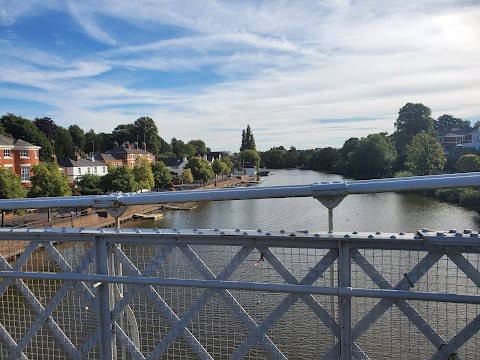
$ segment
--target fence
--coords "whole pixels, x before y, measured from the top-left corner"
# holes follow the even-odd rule
[[[432,232],[426,229],[414,234],[328,232],[320,233],[251,230],[103,229],[35,228],[0,229],[0,295],[0,357],[7,359],[111,359],[225,359],[286,359],[340,358],[373,359],[423,358],[440,359],[475,359],[480,352],[479,331],[480,278],[479,236],[477,231]],[[329,218],[333,227],[332,208],[345,196],[351,193],[402,190],[406,188],[427,188],[478,185],[480,177],[475,174],[364,182],[317,184],[302,186],[222,190],[116,197],[90,197],[78,199],[40,199],[37,207],[52,207],[52,202],[61,201],[67,206],[76,201],[109,208],[117,217],[126,206],[135,204],[240,198],[315,196],[329,207]],[[23,208],[23,200],[5,200],[0,203],[0,209]],[[19,257],[9,258],[8,253],[22,253]]]

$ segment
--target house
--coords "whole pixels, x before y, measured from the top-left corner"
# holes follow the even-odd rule
[[[188,163],[188,161],[186,157],[172,157],[168,158],[158,159],[158,160],[163,162],[165,166],[169,169],[172,174],[172,175],[176,175],[178,176],[182,175],[183,171],[185,167]]]
[[[240,175],[247,175],[250,177],[256,177],[257,173],[257,170],[254,163],[250,162],[244,162],[241,170],[238,169],[234,169],[234,171],[233,175],[237,176]]]
[[[137,141],[132,146],[128,141],[121,145],[114,141],[114,147],[104,153],[95,156],[95,160],[102,161],[106,164],[110,164],[116,166],[125,165],[132,168],[135,166],[135,160],[138,158],[146,159],[152,164],[155,160],[154,154],[149,153],[146,149],[146,145],[144,142],[142,148],[139,148]]]
[[[209,152],[205,153],[199,153],[195,154],[196,157],[200,157],[207,161],[211,163],[216,159],[221,159],[223,152]]]
[[[0,135],[0,165],[5,168],[10,168],[15,173],[19,175],[22,183],[27,187],[31,187],[30,178],[32,175],[32,169],[34,165],[39,164],[39,153],[40,147],[19,139],[14,139],[4,135]]]
[[[470,135],[470,141],[463,143],[463,147],[466,148],[473,148],[476,150],[480,150],[480,128],[474,128],[474,129]]]
[[[76,183],[83,176],[87,174],[92,174],[102,176],[108,173],[107,165],[103,162],[95,160],[82,158],[77,152],[75,155],[75,159],[58,159],[57,162],[59,165],[61,171],[67,174],[70,183]]]

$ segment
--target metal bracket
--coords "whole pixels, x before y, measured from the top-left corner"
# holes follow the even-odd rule
[[[117,218],[124,214],[128,207],[126,206],[121,206],[117,208],[107,208],[106,210],[112,217]]]
[[[336,181],[334,182],[326,182],[316,183],[312,185],[313,197],[318,200],[326,207],[329,209],[332,209],[339,205],[342,200],[347,196],[348,192],[348,187],[346,181]]]

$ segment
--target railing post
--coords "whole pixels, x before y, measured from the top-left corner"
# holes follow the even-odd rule
[[[352,360],[351,318],[351,296],[339,296],[338,301],[340,328],[340,359],[345,360]],[[349,243],[345,241],[340,241],[339,244],[338,272],[339,288],[351,288],[351,269],[350,250]]]
[[[99,346],[100,352],[100,359],[105,360],[112,359],[112,327],[109,297],[109,283],[101,283],[98,287],[97,297],[98,301],[98,320],[100,332]],[[95,252],[95,261],[97,274],[108,275],[108,266],[107,243],[106,238],[102,236],[95,236],[94,240]]]

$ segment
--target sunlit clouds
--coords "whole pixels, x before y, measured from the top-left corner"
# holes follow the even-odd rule
[[[59,125],[77,124],[85,130],[110,132],[119,124],[130,123],[142,116],[150,116],[156,121],[161,136],[168,141],[173,137],[185,140],[201,138],[214,150],[239,150],[241,131],[247,124],[251,125],[259,150],[266,150],[273,146],[312,148],[331,146],[340,147],[346,139],[383,131],[393,132],[398,109],[408,102],[420,102],[432,108],[434,118],[446,113],[473,121],[480,120],[480,48],[476,43],[480,37],[480,6],[477,1],[406,1],[402,2],[350,1],[129,1],[28,1],[16,2],[0,0],[0,113],[10,112],[29,118],[49,116]]]

